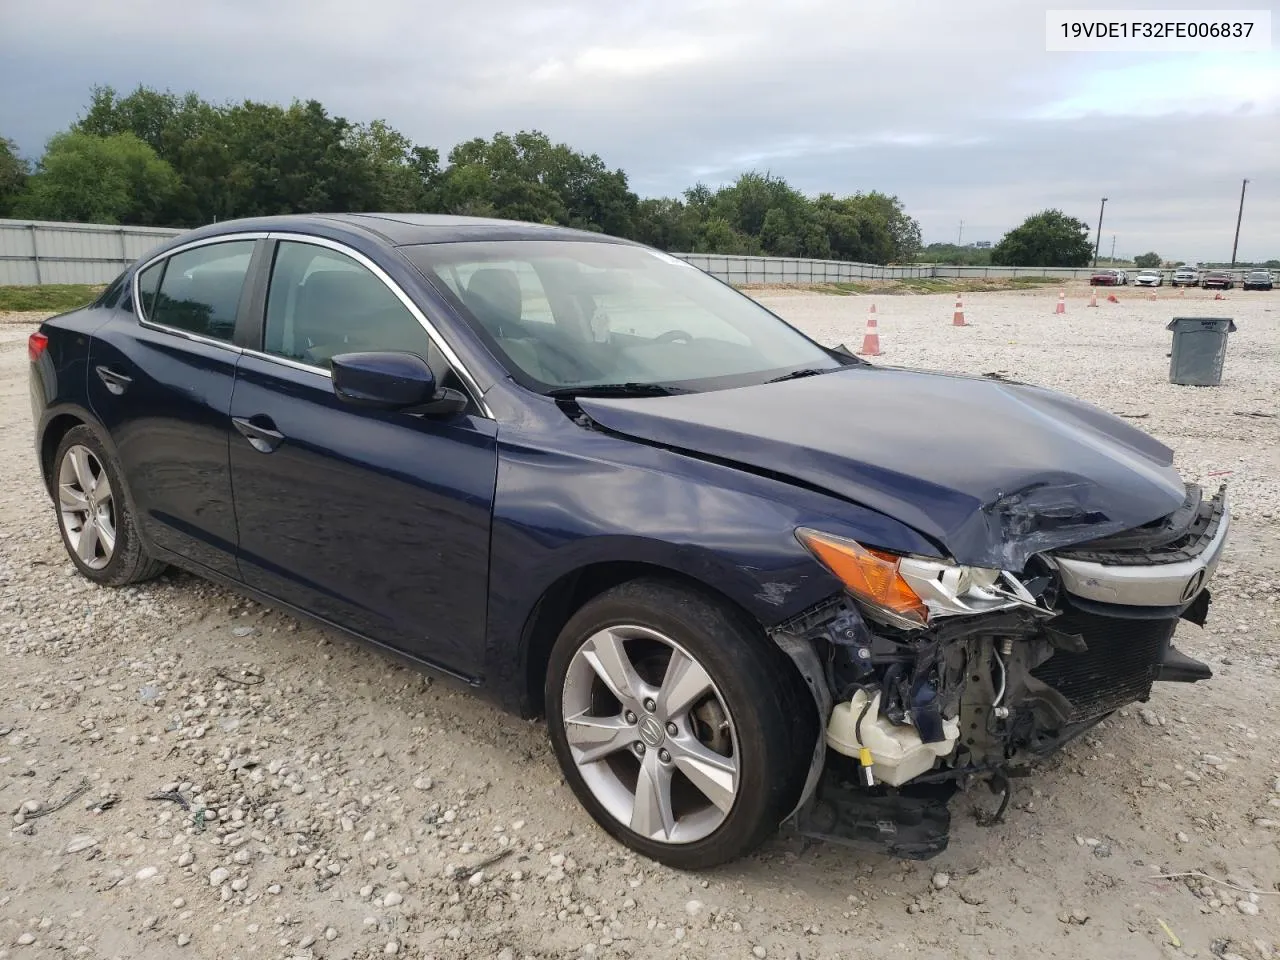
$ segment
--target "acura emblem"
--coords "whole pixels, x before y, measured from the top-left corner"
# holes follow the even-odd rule
[[[665,735],[662,725],[657,720],[650,716],[643,719],[639,726],[639,733],[642,739],[649,747],[656,748],[663,742]]]
[[[1199,592],[1203,584],[1206,577],[1206,570],[1202,568],[1190,578],[1181,594],[1181,602],[1188,602],[1194,598]]]

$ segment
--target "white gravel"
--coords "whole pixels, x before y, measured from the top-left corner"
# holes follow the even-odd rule
[[[1280,412],[1280,295],[1230,293],[1224,303],[1195,294],[1152,304],[1122,290],[1122,304],[1087,309],[1087,292],[1072,289],[1066,318],[1051,314],[1057,290],[966,297],[970,329],[951,328],[951,296],[877,298],[884,362],[985,372],[1056,386],[1126,415],[1173,446],[1188,477],[1230,480],[1238,523],[1217,580],[1210,629],[1181,628],[1178,643],[1216,669],[1210,684],[1159,687],[1149,705],[1120,712],[1018,788],[1005,826],[981,828],[972,813],[993,803],[984,789],[956,799],[952,849],[928,864],[906,863],[781,836],[751,858],[704,875],[676,873],[627,852],[594,827],[560,779],[541,726],[502,714],[454,685],[183,574],[123,592],[97,589],[76,576],[64,555],[33,459],[24,345],[31,318],[0,319],[0,514],[0,814],[0,960],[66,956],[138,958],[201,957],[423,958],[982,957],[1270,957],[1280,939],[1280,830],[1280,800],[1280,462],[1280,420],[1243,414]],[[1178,388],[1167,384],[1168,318],[1176,313],[1235,316],[1223,388]],[[860,344],[867,297],[767,296],[768,304],[825,340]],[[267,678],[252,688],[223,679],[245,669]],[[37,817],[83,784],[89,788],[61,809]],[[188,807],[148,795],[176,790]],[[850,411],[850,429],[875,411]]]

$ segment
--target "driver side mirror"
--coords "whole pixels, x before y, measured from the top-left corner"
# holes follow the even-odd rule
[[[427,362],[415,354],[404,352],[360,352],[335,355],[331,361],[334,394],[345,403],[366,409],[397,410],[402,412],[436,416],[452,415],[464,409],[467,402],[466,396],[456,390],[438,388],[435,376]]]

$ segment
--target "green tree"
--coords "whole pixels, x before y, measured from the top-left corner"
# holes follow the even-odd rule
[[[956,265],[983,266],[991,263],[991,248],[980,249],[949,243],[933,243],[926,246],[916,257],[917,262]]]
[[[435,211],[559,224],[633,238],[669,250],[849,259],[880,263],[911,259],[920,248],[920,230],[896,197],[874,191],[838,198],[828,193],[812,199],[769,172],[748,171],[717,189],[698,182],[679,198],[638,199],[623,172],[534,130],[475,138],[455,145],[443,164],[438,149],[417,144],[382,120],[353,124],[313,100],[282,105],[248,101],[213,105],[192,92],[181,95],[140,86],[126,96],[105,85],[92,88],[88,106],[66,136],[76,136],[84,183],[99,185],[98,192],[74,190],[70,178],[44,177],[32,202],[43,209],[78,210],[180,226],[233,218],[302,212],[372,210]],[[87,143],[141,143],[173,171],[177,183],[124,201],[115,186],[120,177],[99,171],[120,165],[91,163]],[[70,164],[68,157],[51,155],[40,170],[54,172]]]
[[[387,124],[385,120],[376,120],[368,124],[356,124],[348,133],[346,143],[367,164],[372,195],[370,209],[407,212],[424,211],[430,209],[439,186],[439,153],[433,149],[415,146],[411,140]]]
[[[632,239],[663,250],[685,252],[694,250],[701,220],[697,208],[672,198],[654,198],[639,201],[633,218]]]
[[[887,234],[890,246],[888,261],[901,262],[912,260],[922,246],[922,236],[918,222],[906,214],[898,197],[874,191],[865,194],[859,193],[848,199],[848,203],[870,221],[882,227]]]
[[[449,165],[440,176],[440,209],[456,213],[476,213],[598,230],[621,236],[631,236],[638,199],[630,190],[622,170],[609,170],[598,156],[578,153],[564,144],[555,144],[539,131],[523,131],[513,135],[498,133],[489,140],[478,138],[456,145],[448,157]]]
[[[729,222],[719,217],[713,217],[701,225],[694,246],[694,252],[745,255],[757,255],[761,252],[753,238],[736,231]]]
[[[1089,227],[1085,222],[1068,216],[1056,209],[1048,209],[1027,218],[1021,225],[1005,234],[992,250],[991,261],[993,265],[1059,267],[1080,267],[1089,264],[1093,249],[1088,237]]]
[[[105,137],[68,131],[52,138],[26,191],[19,199],[16,209],[23,216],[40,219],[154,225],[179,186],[179,180],[171,167],[156,155],[154,150],[131,133],[123,133]]]
[[[16,202],[25,189],[30,171],[28,162],[18,154],[16,145],[10,140],[0,136],[0,216],[8,216],[13,209]]]
[[[1159,268],[1163,261],[1159,254],[1153,252],[1149,252],[1134,257],[1134,263],[1137,268]]]

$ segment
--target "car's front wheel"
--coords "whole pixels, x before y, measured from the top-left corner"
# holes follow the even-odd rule
[[[118,463],[94,432],[88,426],[78,426],[68,431],[57,448],[52,473],[52,489],[62,539],[69,555],[81,573],[94,582],[111,586],[120,586],[153,578],[165,569],[165,565],[147,556],[139,539],[131,504]]]
[[[569,620],[553,648],[545,684],[550,739],[570,787],[598,823],[623,843],[660,862],[682,869],[704,869],[746,854],[773,832],[798,798],[817,733],[814,707],[790,661],[735,609],[685,585],[659,580],[637,580],[617,586],[587,603]]]

